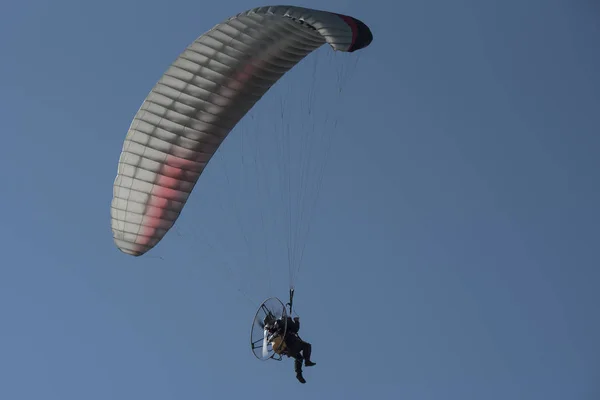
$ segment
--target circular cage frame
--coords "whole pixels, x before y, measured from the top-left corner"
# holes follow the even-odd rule
[[[263,321],[266,316],[270,314],[277,319],[282,318],[284,322],[284,328],[282,336],[284,337],[287,332],[287,321],[288,313],[285,305],[278,297],[270,297],[263,301],[257,310],[254,317],[252,325],[250,341],[252,352],[257,359],[264,361],[271,359],[279,361],[283,358],[281,354],[277,354],[274,350],[270,341],[267,345],[268,355],[266,358],[262,356],[262,345],[264,338],[264,328]]]

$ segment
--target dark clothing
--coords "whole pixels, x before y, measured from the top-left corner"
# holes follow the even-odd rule
[[[291,356],[295,358],[295,369],[296,373],[302,373],[302,364],[304,360],[310,361],[312,347],[310,343],[302,341],[300,338],[295,345],[295,351],[290,351]]]
[[[307,366],[310,365],[311,348],[311,344],[300,339],[297,334],[291,333],[293,334],[286,335],[286,344],[288,347],[288,357],[290,356],[294,358],[294,368],[296,375],[297,379],[302,383],[307,383],[303,376],[302,365],[303,367],[303,361]]]
[[[290,317],[287,317],[287,327],[283,320],[281,319],[276,320],[274,324],[274,330],[279,333],[283,333],[284,329],[288,333],[298,333],[300,326],[299,320],[295,321]]]
[[[296,358],[296,356],[302,353],[302,357],[310,361],[311,345],[304,341],[299,337],[297,333],[290,333],[286,335],[285,341],[289,355]]]
[[[310,360],[311,352],[312,348],[310,343],[304,341],[299,337],[298,333],[300,326],[299,320],[294,320],[290,317],[287,317],[286,324],[282,319],[278,319],[273,326],[272,333],[281,334],[285,333],[284,341],[286,346],[285,355],[295,358],[294,366],[297,377],[302,383],[306,382],[302,376],[302,367],[303,361],[308,365],[314,365]]]

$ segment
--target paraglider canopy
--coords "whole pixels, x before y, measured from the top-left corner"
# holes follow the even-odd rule
[[[356,18],[331,12],[291,6],[280,5],[254,8],[227,19],[200,36],[183,51],[165,72],[148,95],[133,119],[124,141],[113,188],[113,197],[111,205],[111,225],[115,244],[122,252],[135,256],[141,256],[157,245],[174,225],[204,170],[230,132],[279,79],[311,53],[326,43],[334,50],[350,53],[366,47],[374,40],[370,29]]]
[[[277,341],[270,340],[270,335],[266,328],[277,320],[281,321],[280,331],[278,336],[281,340],[285,335],[287,328],[287,315],[286,307],[282,301],[275,297],[272,297],[265,300],[259,307],[254,317],[251,332],[251,346],[253,354],[260,360],[265,360],[272,359],[281,360],[281,355],[276,352],[273,345],[277,346]]]

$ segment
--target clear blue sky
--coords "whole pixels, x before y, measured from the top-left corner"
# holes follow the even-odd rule
[[[118,158],[130,121],[150,89],[173,60],[196,37],[229,16],[264,3],[244,1],[118,1],[33,0],[5,2],[0,8],[0,84],[2,219],[0,233],[0,398],[4,400],[211,399],[231,398],[346,399],[549,399],[600,399],[600,294],[599,172],[600,134],[600,9],[593,1],[515,0],[328,1],[325,9],[355,16],[371,26],[375,39],[363,52],[346,88],[343,119],[333,142],[325,182],[297,286],[296,302],[302,321],[301,335],[313,344],[316,367],[306,370],[307,385],[296,383],[292,361],[262,363],[252,356],[247,342],[255,306],[237,291],[241,286],[254,303],[271,295],[286,296],[286,279],[264,278],[265,271],[249,258],[237,227],[218,204],[211,187],[227,193],[222,165],[239,166],[239,146],[235,138],[202,178],[176,227],[154,251],[137,259],[118,252],[112,241],[109,210]],[[301,64],[291,84],[300,94],[311,73]],[[257,120],[265,122],[275,94],[256,110]],[[212,252],[200,237],[213,233],[222,247]],[[287,273],[287,267],[274,256],[268,268]],[[253,120],[243,120],[236,132],[252,131]],[[306,0],[296,4],[320,9],[324,2]],[[264,240],[276,240],[275,229]]]

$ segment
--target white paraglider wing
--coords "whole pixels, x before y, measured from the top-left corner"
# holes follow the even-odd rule
[[[327,42],[334,50],[350,52],[369,46],[373,36],[365,24],[354,18],[334,13],[290,6],[267,6],[253,9],[239,14],[219,24],[195,40],[172,64],[147,96],[133,120],[125,139],[114,184],[111,208],[111,222],[114,240],[118,248],[125,253],[140,256],[155,246],[175,223],[205,167],[228,134],[240,120],[283,75],[314,50]]]

